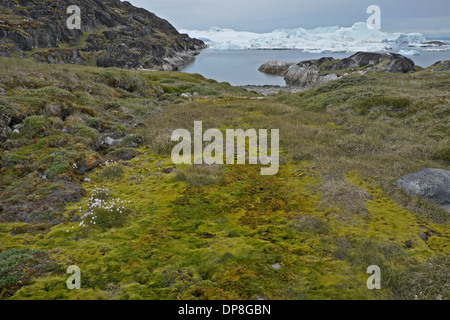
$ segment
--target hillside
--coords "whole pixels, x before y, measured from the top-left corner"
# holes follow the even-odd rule
[[[450,71],[431,72],[436,66],[409,74],[394,74],[371,71],[363,75],[355,74],[298,94],[282,93],[260,99],[253,93],[195,75],[173,72],[142,71],[72,65],[56,65],[52,67],[29,59],[0,58],[0,298],[5,299],[257,299],[450,299],[448,213],[433,202],[405,194],[395,186],[395,181],[406,174],[426,168],[449,169]],[[172,165],[170,134],[176,128],[192,129],[194,120],[203,120],[204,128],[280,128],[282,158],[279,175],[260,176],[259,166],[246,165],[206,166]],[[384,273],[382,290],[366,290],[368,265],[379,265]],[[74,264],[82,269],[82,289],[70,291],[66,287],[66,267]]]
[[[187,34],[181,34],[167,21],[144,9],[136,8],[128,2],[124,2],[117,0],[87,0],[77,1],[77,5],[81,10],[81,30],[68,30],[66,22],[70,15],[66,13],[67,8],[74,3],[68,0],[59,1],[43,0],[0,0],[0,56],[33,57],[39,61],[50,63],[68,63],[83,64],[104,67],[116,67],[134,69],[142,68],[160,70],[176,70],[188,61],[206,45],[201,41],[196,39],[191,39]]]

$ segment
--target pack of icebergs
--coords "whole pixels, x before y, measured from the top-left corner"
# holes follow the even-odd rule
[[[301,49],[307,52],[317,53],[330,52],[382,51],[388,50],[392,48],[390,44],[418,44],[423,43],[427,40],[424,35],[419,33],[389,33],[374,29],[369,29],[366,23],[359,22],[350,27],[341,27],[335,26],[310,29],[299,28],[293,29],[278,29],[268,33],[258,33],[213,27],[207,30],[202,31],[198,30],[181,30],[182,33],[186,33],[190,36],[204,41],[211,49],[220,50],[270,49]]]

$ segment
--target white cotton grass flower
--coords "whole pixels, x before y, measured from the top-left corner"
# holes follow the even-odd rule
[[[131,201],[126,201],[119,198],[113,198],[109,201],[110,191],[103,186],[99,187],[96,186],[88,200],[86,212],[81,216],[80,220],[79,227],[85,227],[97,225],[105,226],[104,224],[113,226],[116,224],[121,225],[126,219],[127,209],[125,205],[127,203],[131,203]],[[110,218],[109,215],[114,216]]]

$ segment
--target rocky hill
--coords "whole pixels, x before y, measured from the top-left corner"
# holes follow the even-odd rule
[[[135,7],[128,2],[122,2],[118,0],[85,0],[77,1],[76,5],[81,9],[81,30],[74,29],[70,30],[67,26],[67,20],[71,15],[67,13],[67,8],[75,3],[68,0],[57,1],[43,0],[0,0],[0,55],[7,56],[33,57],[37,60],[50,63],[70,63],[96,65],[101,67],[144,68],[159,70],[176,70],[181,65],[193,58],[205,45],[202,41],[190,38],[187,34],[180,34],[170,23],[143,9]]]

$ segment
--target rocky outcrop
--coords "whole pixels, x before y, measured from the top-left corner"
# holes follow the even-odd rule
[[[320,75],[319,67],[325,63],[333,60],[333,58],[322,58],[318,60],[301,61],[303,62],[292,65],[287,71],[284,76],[287,86],[310,87],[317,86],[330,81],[335,80],[339,78],[337,75],[333,74]]]
[[[440,41],[432,40],[434,41],[428,41],[424,43],[422,43],[424,44],[420,46],[422,47],[426,47],[441,46],[446,46],[447,44],[447,43]]]
[[[373,70],[386,71],[396,73],[405,73],[414,71],[414,61],[399,54],[391,53],[358,52],[349,57],[323,67],[323,70],[331,71],[365,67],[369,67]]]
[[[275,60],[267,62],[260,67],[259,70],[265,72],[283,75],[287,85],[292,86],[306,88],[314,87],[350,74],[355,72],[364,73],[370,70],[384,71],[396,73],[405,73],[415,71],[415,65],[412,60],[401,55],[392,53],[383,53],[359,52],[347,58],[340,60],[336,60],[331,57],[324,57],[320,59],[304,61],[290,65],[286,71],[283,70],[289,63]]]
[[[446,71],[450,70],[450,60],[446,60],[444,61],[439,61],[434,64],[431,66],[426,69],[432,72]]]
[[[286,62],[278,60],[270,60],[259,67],[261,68],[257,69],[261,72],[272,74],[280,75],[284,76],[287,71],[289,67],[296,63],[292,62]]]
[[[193,39],[185,34],[180,34],[170,23],[143,9],[135,7],[128,2],[124,2],[117,0],[82,0],[75,2],[68,0],[57,1],[45,0],[0,0],[0,4],[5,14],[0,21],[0,55],[7,56],[18,53],[22,56],[31,56],[40,61],[50,63],[68,63],[85,64],[91,61],[95,61],[99,67],[144,68],[159,70],[174,70],[194,57],[205,45],[201,40]],[[81,9],[81,30],[69,30],[66,22],[70,15],[66,13],[67,8],[75,3]]]
[[[408,194],[421,196],[429,199],[437,203],[450,213],[450,171],[441,169],[433,169],[429,168],[418,172],[406,175],[397,181],[397,186],[404,190]]]

